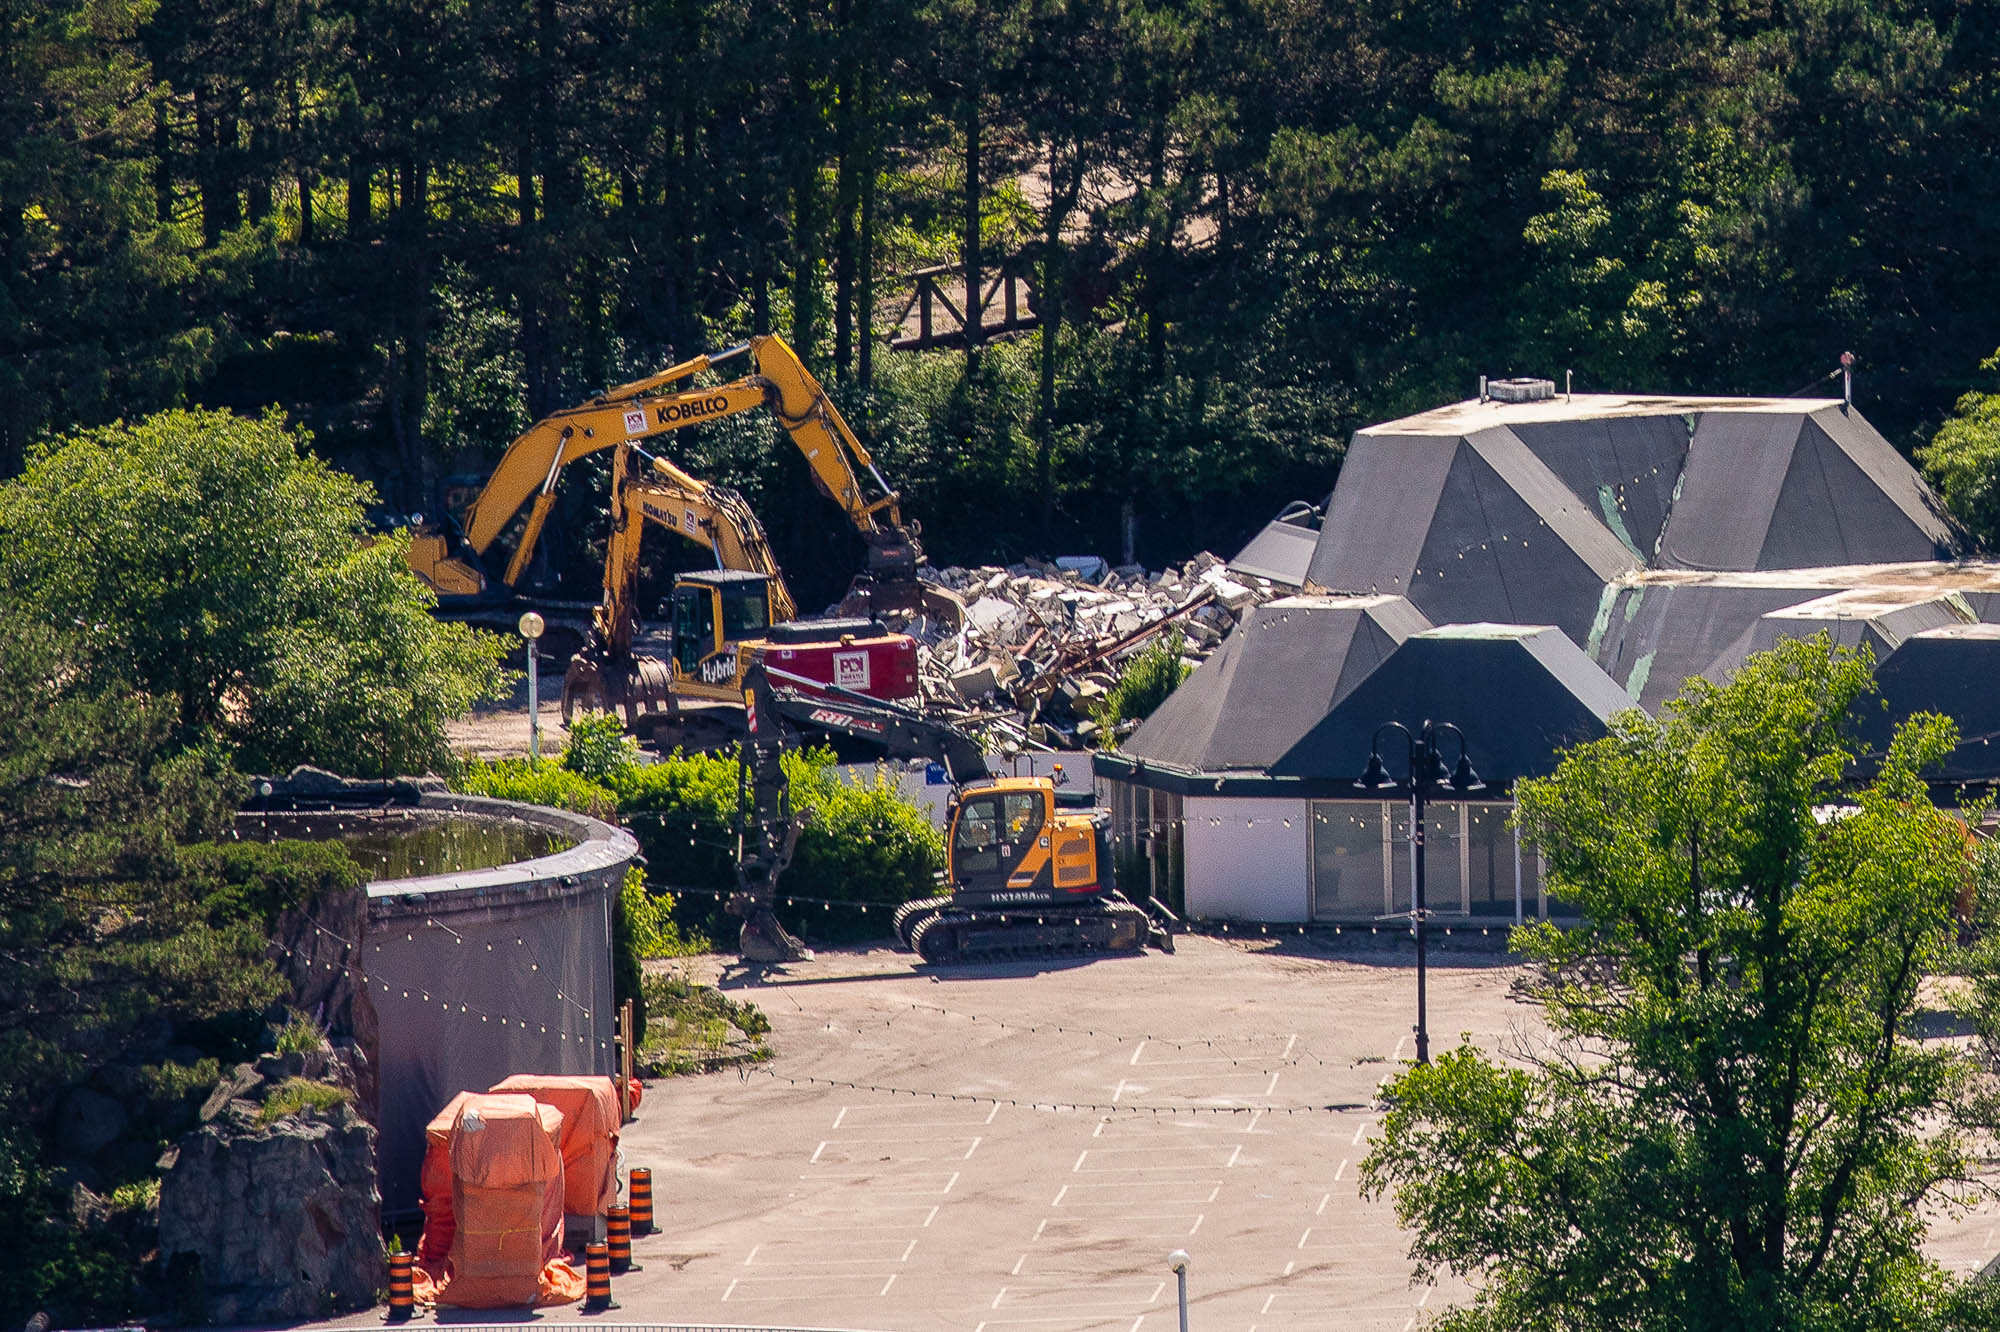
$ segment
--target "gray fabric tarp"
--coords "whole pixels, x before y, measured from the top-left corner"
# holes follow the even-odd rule
[[[613,1072],[609,890],[602,884],[574,890],[557,904],[544,900],[461,909],[440,901],[427,913],[378,920],[369,940],[370,973],[378,1013],[383,1070],[378,1158],[384,1209],[391,1212],[415,1206],[426,1124],[458,1091],[484,1091],[512,1073],[607,1074]]]

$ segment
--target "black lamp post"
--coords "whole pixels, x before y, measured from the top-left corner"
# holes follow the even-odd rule
[[[1397,722],[1386,723],[1373,734],[1369,759],[1362,777],[1354,784],[1361,789],[1380,790],[1398,786],[1386,771],[1381,752],[1381,737],[1392,730],[1405,738],[1411,825],[1414,850],[1412,923],[1416,941],[1417,983],[1416,1059],[1419,1064],[1429,1063],[1426,998],[1427,910],[1425,891],[1425,847],[1424,814],[1427,791],[1435,786],[1461,795],[1485,788],[1470,764],[1463,734],[1454,724],[1425,721],[1416,734]],[[1446,732],[1456,738],[1458,757],[1448,775],[1437,741]]]

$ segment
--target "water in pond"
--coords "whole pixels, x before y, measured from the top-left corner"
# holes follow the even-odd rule
[[[549,855],[575,844],[572,839],[508,819],[454,817],[430,812],[383,811],[365,813],[341,812],[240,815],[237,821],[237,835],[258,840],[294,838],[341,841],[375,881],[483,869]]]

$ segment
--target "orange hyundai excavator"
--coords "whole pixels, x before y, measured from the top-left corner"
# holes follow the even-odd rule
[[[476,563],[520,520],[503,581],[510,588],[519,580],[542,533],[563,469],[577,459],[610,448],[612,528],[592,630],[564,680],[565,715],[579,706],[623,712],[628,726],[662,747],[710,748],[738,733],[742,675],[750,653],[769,647],[775,663],[791,674],[885,700],[915,697],[915,641],[875,620],[924,614],[956,626],[964,607],[948,590],[919,578],[923,559],[915,525],[903,522],[898,499],[822,387],[782,339],[768,334],[715,354],[700,356],[543,419],[513,442],[464,516],[461,553],[440,533],[419,533],[412,545],[411,564],[433,587],[486,587]],[[807,461],[817,488],[836,502],[867,544],[868,568],[855,579],[834,620],[801,620],[762,526],[738,492],[697,479],[639,444],[652,436],[761,407],[771,408]],[[712,549],[718,570],[680,576],[672,596],[673,651],[666,661],[634,653],[639,617],[635,601],[641,540],[647,524],[663,526]],[[743,354],[753,359],[755,373],[712,388],[685,388],[694,377]]]

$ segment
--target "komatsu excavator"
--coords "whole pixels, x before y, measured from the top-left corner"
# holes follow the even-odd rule
[[[899,906],[893,921],[900,941],[930,964],[1140,952],[1150,941],[1171,952],[1171,938],[1117,891],[1113,878],[1106,811],[1072,806],[1051,777],[990,777],[976,741],[954,728],[895,705],[834,690],[832,699],[810,698],[797,687],[809,683],[773,664],[762,652],[751,655],[744,674],[739,780],[737,886],[728,908],[744,920],[739,946],[743,958],[759,962],[795,961],[811,954],[778,921],[773,909],[778,878],[788,863],[803,823],[793,815],[781,759],[794,740],[793,722],[810,719],[879,734],[891,755],[925,758],[943,767],[955,788],[948,810],[945,878],[951,895],[916,899]]]

